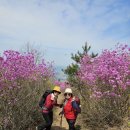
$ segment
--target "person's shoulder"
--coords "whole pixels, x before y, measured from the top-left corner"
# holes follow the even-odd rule
[[[76,102],[75,97],[72,97],[71,100],[71,102]]]
[[[47,98],[51,99],[51,94],[49,94],[48,93]]]

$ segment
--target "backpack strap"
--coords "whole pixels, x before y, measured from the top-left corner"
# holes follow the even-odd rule
[[[48,111],[48,108],[44,106],[43,105],[42,110]]]
[[[81,112],[81,108],[80,107],[76,101],[77,100],[72,100],[71,104],[72,103],[73,110],[74,109],[77,114]]]

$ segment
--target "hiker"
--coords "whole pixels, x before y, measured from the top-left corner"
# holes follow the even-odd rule
[[[36,126],[36,130],[44,130],[46,127],[46,130],[51,130],[51,126],[53,122],[53,106],[56,106],[61,107],[61,105],[59,104],[57,104],[57,99],[59,94],[61,93],[60,88],[59,86],[55,86],[52,92],[53,93],[51,93],[46,97],[45,102],[43,105],[42,109],[42,113],[44,120],[45,118],[45,123],[40,124],[37,128]]]
[[[64,115],[65,117],[69,126],[69,130],[75,130],[75,125],[74,127],[78,113],[80,113],[81,110],[79,105],[77,103],[75,99],[75,98],[72,93],[72,89],[70,88],[66,88],[65,93],[64,91],[65,100],[63,105],[63,109],[62,112],[59,113],[59,115],[65,114]]]

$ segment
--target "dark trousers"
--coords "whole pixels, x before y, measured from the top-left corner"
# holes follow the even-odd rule
[[[68,119],[67,120],[69,126],[69,130],[75,130],[75,125],[74,127],[76,120],[74,120],[70,119],[72,120]]]
[[[47,130],[51,130],[51,126],[53,122],[53,112],[48,112],[50,113],[42,113],[44,120],[45,118],[45,123],[43,123],[38,126],[38,130],[44,130],[44,129]],[[46,128],[47,129],[45,129],[45,128]]]

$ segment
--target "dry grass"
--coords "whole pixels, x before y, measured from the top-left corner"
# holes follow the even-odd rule
[[[21,85],[22,87],[18,89],[18,88],[11,89],[5,88],[3,92],[0,93],[4,95],[0,97],[0,103],[1,101],[0,109],[1,113],[0,114],[0,129],[5,130],[24,130],[31,126],[31,127],[34,126],[42,120],[42,119],[39,107],[38,105],[39,99],[41,96],[43,92],[48,86],[48,85],[47,81],[41,80],[42,81],[35,82],[31,82],[27,81],[21,82]]]

